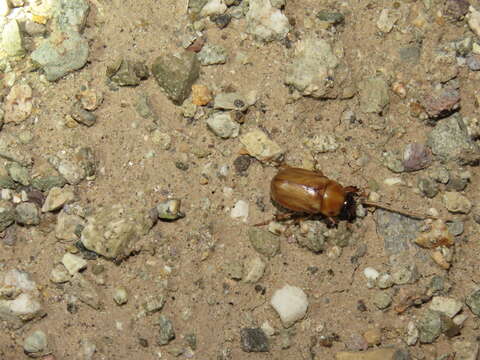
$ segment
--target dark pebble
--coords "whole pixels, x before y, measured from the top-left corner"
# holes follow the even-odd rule
[[[321,11],[317,13],[317,17],[320,21],[324,21],[330,23],[328,24],[336,25],[342,23],[343,23],[345,18],[343,14],[336,12],[331,12],[324,10]]]
[[[478,55],[473,54],[466,57],[466,63],[470,70],[475,71],[479,71],[480,69],[480,56]]]
[[[75,244],[75,247],[81,252],[82,256],[85,260],[95,260],[98,258],[98,254],[86,248],[81,241],[77,241]]]
[[[211,16],[210,19],[211,21],[216,24],[219,29],[222,29],[228,26],[231,21],[231,16],[228,14],[221,14],[223,15]]]
[[[448,183],[447,182],[446,190],[449,191],[453,191],[451,190],[458,191],[458,192],[462,191],[466,188],[469,181],[468,179],[464,178],[461,177],[456,174],[452,174]]]
[[[269,352],[269,344],[268,339],[262,329],[258,328],[244,328],[240,330],[241,342],[241,347],[243,351],[248,352]]]
[[[176,165],[177,169],[184,171],[187,171],[189,169],[189,165],[186,163],[180,161],[176,161],[178,162],[175,162],[175,167]]]
[[[40,208],[42,208],[43,204],[44,204],[45,198],[44,194],[40,191],[35,189],[30,189],[32,190],[27,191],[27,194],[28,200],[34,203]]]
[[[456,89],[445,89],[438,93],[435,93],[431,95],[427,95],[423,100],[422,103],[429,117],[437,119],[445,117],[451,114],[456,111],[460,109],[460,92]]]
[[[77,122],[86,126],[89,127],[93,126],[96,122],[97,118],[95,114],[82,108],[82,106],[80,102],[76,102],[72,107],[70,113],[71,117]]]
[[[236,172],[241,175],[244,175],[248,169],[252,161],[250,156],[246,155],[240,155],[235,159],[233,164]]]
[[[147,339],[143,338],[139,338],[138,341],[140,345],[141,346],[145,348],[147,348],[149,345],[149,343]]]
[[[358,300],[357,305],[357,310],[361,312],[364,312],[368,310],[364,301],[362,300]]]

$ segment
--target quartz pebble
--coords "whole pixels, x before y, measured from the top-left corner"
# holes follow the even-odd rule
[[[271,299],[271,305],[279,315],[285,327],[289,327],[305,316],[308,306],[308,301],[307,296],[302,289],[289,285],[285,285],[282,289],[276,290]]]

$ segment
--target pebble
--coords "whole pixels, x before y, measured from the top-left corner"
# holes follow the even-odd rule
[[[282,288],[275,291],[271,299],[270,304],[276,311],[280,317],[283,324],[287,328],[291,326],[296,322],[302,319],[305,315],[309,304],[308,301],[307,296],[302,289],[294,286],[286,285]]]
[[[427,249],[435,248],[441,246],[452,246],[454,243],[454,237],[450,232],[446,224],[441,220],[437,220],[432,223],[430,230],[426,232],[421,234],[414,240],[416,244],[424,248],[429,248]]]
[[[151,139],[154,144],[159,146],[161,150],[165,150],[165,151],[170,149],[172,141],[172,137],[168,134],[157,129],[152,132]]]
[[[243,200],[238,200],[235,204],[231,210],[230,216],[234,219],[239,219],[243,221],[243,222],[247,222],[248,221],[249,209],[249,203]]]
[[[377,232],[384,240],[384,247],[388,254],[392,254],[401,253],[409,248],[409,242],[416,238],[419,228],[419,221],[394,213],[379,209],[375,212],[377,227]]]
[[[409,321],[407,325],[406,332],[406,337],[405,341],[407,345],[412,346],[416,344],[418,340],[419,336],[419,331],[414,321]]]
[[[378,114],[382,113],[390,101],[389,96],[389,90],[388,85],[386,81],[383,77],[374,77],[368,78],[362,80],[359,85],[360,105],[362,111],[366,113],[374,113]]]
[[[176,56],[172,55],[167,55],[159,57],[155,60],[152,68],[152,72],[158,84],[165,92],[175,105],[180,105],[187,99],[191,92],[191,88],[199,76],[200,64],[195,54],[194,53],[185,51],[180,55]]]
[[[231,21],[232,17],[231,15],[227,14],[220,14],[222,15],[211,16],[210,19],[213,23],[215,23],[219,29],[223,29],[228,26]]]
[[[450,297],[440,296],[433,297],[429,307],[432,311],[437,311],[444,314],[450,318],[452,318],[461,310],[463,305],[462,302]]]
[[[28,84],[24,83],[14,84],[6,98],[4,108],[5,113],[4,116],[4,123],[14,123],[18,124],[29,118],[31,114],[33,107],[32,98],[33,94],[32,89]]]
[[[258,41],[269,42],[275,40],[281,40],[285,38],[290,30],[290,24],[288,18],[278,9],[272,6],[270,0],[250,0],[248,11],[246,14],[247,32],[253,35]]]
[[[240,155],[234,160],[233,164],[236,172],[240,175],[246,175],[246,173],[252,162],[252,158],[250,156],[246,155]]]
[[[220,137],[224,139],[237,137],[239,134],[240,126],[237,122],[233,120],[231,114],[227,112],[228,113],[218,112],[220,113],[215,113],[207,119],[207,126],[215,135]]]
[[[248,232],[249,241],[254,249],[260,254],[269,258],[273,257],[280,252],[280,241],[278,237],[274,235],[269,232],[255,227],[251,227]]]
[[[432,179],[429,177],[420,177],[418,181],[418,188],[422,194],[428,198],[433,198],[438,194],[439,190],[438,184]]]
[[[458,90],[454,89],[444,89],[440,91],[435,91],[426,96],[423,100],[422,103],[429,117],[436,119],[447,116],[460,109],[460,94]]]
[[[443,196],[443,201],[445,206],[449,212],[456,213],[468,214],[472,208],[472,204],[469,199],[457,192],[445,192]]]
[[[157,337],[157,343],[159,346],[163,346],[168,344],[169,343],[174,339],[175,339],[175,332],[174,330],[172,321],[169,319],[164,315],[161,315],[155,325],[159,325],[159,333]]]
[[[259,130],[254,130],[240,136],[240,141],[245,148],[248,154],[256,158],[260,161],[266,161],[277,160],[283,155],[283,151],[277,143],[269,139],[267,135],[263,131]]]
[[[63,206],[72,202],[75,200],[75,196],[74,191],[72,187],[67,187],[61,188],[57,187],[53,187],[49,192],[42,207],[42,212],[48,212],[57,210],[62,208]]]
[[[166,298],[164,294],[154,294],[156,295],[152,295],[148,296],[143,306],[146,312],[150,314],[160,311],[163,307],[166,301]]]
[[[34,203],[30,202],[25,202],[17,205],[15,209],[16,216],[15,219],[18,224],[25,225],[38,225],[40,222],[40,214],[38,208]]]
[[[89,111],[84,109],[81,103],[77,101],[72,106],[70,110],[70,116],[77,122],[88,127],[90,127],[94,125],[95,124],[97,120],[97,116],[93,113]]]
[[[84,110],[93,111],[97,109],[100,106],[104,99],[102,92],[98,90],[87,87],[87,88],[79,92],[76,96],[79,100],[81,105]]]
[[[380,291],[375,294],[373,298],[373,302],[374,304],[378,309],[383,310],[387,308],[391,305],[392,301],[392,297],[389,293],[382,291]]]
[[[210,65],[214,65],[223,64],[227,62],[228,56],[225,48],[219,45],[211,44],[207,44],[202,47],[201,51],[196,55],[201,65],[205,66]]]
[[[87,266],[87,261],[86,261],[82,258],[76,255],[66,252],[68,253],[65,253],[62,259],[62,263],[65,267],[69,273],[70,275],[74,275],[78,272],[86,268]]]
[[[386,273],[381,273],[378,277],[376,283],[378,288],[382,289],[386,289],[392,287],[394,284],[394,280],[390,274]]]
[[[23,37],[19,26],[17,21],[14,19],[8,22],[3,26],[2,35],[1,47],[9,57],[19,57],[25,55],[25,50],[23,44]]]
[[[385,33],[389,33],[393,28],[393,27],[400,17],[400,14],[389,9],[384,8],[381,12],[376,24],[377,28],[381,31]]]
[[[199,84],[196,84],[192,85],[192,103],[195,105],[200,106],[204,106],[211,102],[213,99],[213,97],[211,92],[207,86]]]
[[[224,2],[225,1],[219,0],[209,0],[203,3],[205,4],[202,8],[200,12],[200,16],[205,17],[206,17],[214,15],[220,15],[222,14],[226,11],[227,7]]]
[[[10,11],[10,8],[8,0],[0,0],[0,16],[4,17],[8,15]]]
[[[466,63],[470,70],[475,71],[479,71],[480,69],[480,56],[475,54],[473,54],[466,57]]]
[[[214,101],[214,109],[225,110],[246,111],[249,105],[245,96],[241,94],[236,92],[226,93],[223,92],[216,95]]]
[[[383,157],[382,161],[385,166],[390,170],[395,173],[400,173],[405,171],[405,168],[403,162],[400,158],[395,152],[387,151],[382,154]]]
[[[29,354],[36,355],[37,356],[46,351],[48,346],[46,334],[41,330],[36,330],[30,335],[25,339],[23,346],[24,351]]]
[[[371,267],[368,267],[364,269],[363,273],[367,280],[367,285],[369,288],[373,288],[375,285],[376,281],[379,276],[380,275],[378,271]]]
[[[381,343],[382,338],[382,334],[380,330],[376,329],[371,329],[366,331],[362,334],[365,340],[368,344],[370,346],[380,345]]]
[[[467,19],[468,24],[470,28],[477,36],[478,37],[480,37],[480,12],[476,10],[473,6],[469,6],[469,12],[466,17]]]
[[[331,25],[337,25],[343,23],[345,18],[343,14],[338,12],[333,12],[326,10],[322,10],[318,12],[316,16],[318,20],[325,22]]]
[[[171,199],[164,202],[157,204],[156,210],[158,214],[158,218],[162,220],[176,220],[185,217],[185,214],[180,210],[181,206],[181,199]]]
[[[20,185],[26,186],[30,185],[31,180],[29,172],[27,168],[15,162],[11,162],[13,163],[9,163],[5,166],[11,179],[16,182],[22,184]]]
[[[128,59],[123,59],[121,58],[107,66],[106,74],[109,79],[114,83],[119,86],[136,86],[140,84],[141,80],[145,80],[149,74],[148,69],[144,63],[139,61],[132,61]]]
[[[242,328],[240,332],[240,344],[243,351],[248,352],[268,352],[270,347],[268,339],[264,331],[260,328]]]
[[[52,270],[50,274],[50,281],[57,284],[64,283],[69,281],[71,277],[67,271],[66,271],[65,267],[59,264],[58,263]]]
[[[467,305],[474,314],[480,317],[480,290],[476,290],[469,294],[466,299],[466,303]]]
[[[417,326],[419,331],[419,339],[420,343],[427,344],[432,343],[439,337],[442,332],[442,321],[440,313],[435,311],[427,310],[423,315],[417,322]]]
[[[417,171],[426,168],[431,164],[432,160],[432,156],[431,152],[429,148],[423,144],[417,143],[409,143],[405,148],[403,158],[403,165],[406,171]]]
[[[274,335],[275,334],[275,330],[268,321],[265,321],[261,326],[261,328],[266,335],[270,337]]]
[[[68,240],[66,241],[79,240],[81,231],[85,226],[85,220],[77,215],[70,215],[63,211],[58,214],[57,219],[57,223],[55,227],[55,237],[60,240]]]
[[[226,274],[230,279],[235,280],[237,281],[242,279],[243,275],[243,265],[241,262],[237,261],[233,261],[225,263],[223,267]]]
[[[255,283],[259,281],[263,276],[265,271],[266,265],[261,258],[257,256],[247,261],[244,266],[244,272],[243,281],[247,283]]]

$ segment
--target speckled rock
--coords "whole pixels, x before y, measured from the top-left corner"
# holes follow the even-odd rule
[[[42,355],[46,351],[48,347],[47,338],[46,334],[40,330],[36,330],[25,339],[23,346],[24,351],[32,357],[36,357]]]
[[[74,185],[78,184],[87,177],[92,177],[95,175],[96,167],[96,161],[94,153],[92,149],[88,147],[81,147],[83,148],[78,148],[72,151],[63,152],[59,152],[57,156],[53,156],[48,159],[49,161],[66,180],[69,184]]]
[[[72,214],[68,214],[62,211],[57,215],[57,223],[55,227],[55,237],[60,240],[64,240],[71,241],[78,240],[83,229],[85,225],[85,220],[79,216]]]
[[[459,213],[468,214],[472,208],[472,204],[468,198],[457,192],[444,192],[443,199],[445,206],[449,212],[455,213]]]
[[[54,11],[55,25],[58,30],[67,32],[70,31],[80,32],[84,29],[89,11],[90,9],[88,1],[84,0],[59,0],[54,3],[55,5]]]
[[[419,332],[419,339],[421,343],[431,343],[435,341],[439,337],[442,332],[442,321],[440,313],[435,311],[428,310],[424,313],[422,317],[418,320],[417,325]]]
[[[144,63],[140,61],[135,61],[127,59],[120,58],[118,59],[107,67],[106,75],[113,82],[119,86],[136,86],[140,84],[141,80],[147,79],[149,75],[148,69]]]
[[[166,345],[172,341],[175,337],[175,332],[171,320],[166,317],[167,316],[161,315],[160,316],[157,323],[159,327],[159,333],[157,337],[157,344],[161,346]]]
[[[240,332],[241,343],[241,347],[243,351],[248,352],[269,352],[269,341],[264,331],[260,328],[243,328]]]
[[[88,280],[80,273],[76,273],[74,277],[71,280],[70,285],[67,289],[67,293],[76,297],[81,301],[96,310],[101,309],[102,305],[101,296],[99,290],[92,282]]]
[[[35,203],[29,202],[25,202],[17,205],[15,209],[15,219],[18,224],[25,225],[38,225],[40,222],[40,212],[38,208]]]
[[[467,305],[474,314],[480,317],[480,290],[476,290],[469,294],[466,299],[466,303]]]
[[[240,136],[240,141],[247,150],[248,154],[256,158],[261,161],[267,161],[279,159],[283,155],[283,151],[277,143],[269,139],[267,135],[263,131],[259,130],[254,130]]]
[[[266,42],[276,40],[281,40],[286,37],[286,36],[290,30],[290,25],[287,17],[278,9],[274,8],[271,4],[270,0],[249,0],[249,8],[246,16],[247,28],[247,32],[253,35],[258,40]]]
[[[10,161],[16,162],[24,166],[29,166],[33,162],[31,153],[21,144],[17,137],[5,131],[5,129],[0,132],[0,158]]]
[[[254,249],[259,253],[267,257],[272,257],[276,255],[280,250],[280,241],[278,237],[264,230],[251,227],[248,233],[249,240]]]
[[[15,210],[13,206],[10,202],[6,201],[0,200],[0,232],[2,232],[8,227],[15,221]]]
[[[206,44],[198,54],[197,56],[199,61],[201,65],[214,65],[223,64],[227,62],[228,56],[225,48],[219,45],[211,44]]]
[[[409,248],[409,242],[414,239],[415,239],[419,230],[420,222],[416,220],[397,214],[382,210],[376,210],[377,226],[377,230],[379,235],[384,238],[384,246],[386,251],[392,254],[399,253]]]
[[[73,188],[69,187],[62,188],[54,187],[49,192],[46,198],[42,208],[42,212],[46,212],[53,211],[57,210],[61,208],[66,204],[73,202],[75,198],[75,194],[74,193]]]
[[[19,26],[17,21],[14,19],[5,24],[3,28],[2,35],[1,47],[2,49],[8,57],[15,57],[22,56],[26,53],[23,44],[23,37]]]
[[[216,135],[224,139],[230,138],[234,138],[238,136],[240,130],[240,126],[237,122],[233,120],[231,115],[228,113],[218,112],[220,113],[215,113],[207,119],[207,125],[210,130]]]

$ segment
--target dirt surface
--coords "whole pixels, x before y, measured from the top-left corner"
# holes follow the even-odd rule
[[[243,148],[237,138],[222,140],[206,128],[205,119],[191,121],[166,97],[152,76],[135,87],[110,88],[105,73],[107,65],[121,57],[146,61],[149,66],[155,58],[181,49],[181,34],[189,21],[183,1],[92,1],[85,31],[91,50],[87,66],[54,83],[41,81],[39,72],[19,74],[31,85],[34,95],[34,115],[19,125],[6,124],[2,130],[17,134],[28,129],[34,137],[28,146],[34,158],[33,172],[47,163],[47,157],[63,149],[89,145],[95,152],[98,164],[96,179],[82,182],[76,189],[80,205],[89,211],[117,203],[148,209],[169,197],[180,198],[186,217],[172,223],[159,222],[146,237],[144,250],[118,264],[102,258],[90,260],[83,275],[97,283],[104,309],[96,310],[80,302],[76,312],[69,312],[64,286],[49,282],[50,272],[72,244],[58,241],[54,236],[55,214],[42,215],[41,225],[28,228],[14,225],[18,241],[11,247],[0,243],[0,261],[5,269],[17,268],[27,271],[39,285],[45,301],[47,316],[16,330],[0,328],[0,353],[2,359],[24,359],[23,339],[34,330],[44,330],[56,359],[84,359],[82,342],[88,340],[97,346],[93,359],[174,359],[173,349],[186,349],[185,337],[193,332],[198,340],[193,359],[309,359],[312,339],[323,331],[339,335],[332,347],[315,346],[316,359],[331,359],[355,336],[370,328],[381,330],[381,344],[404,346],[404,332],[409,321],[415,321],[428,305],[398,315],[391,307],[381,312],[373,303],[373,295],[379,290],[368,288],[362,270],[369,267],[387,271],[388,256],[376,231],[373,213],[352,223],[356,241],[343,249],[340,257],[328,257],[325,252],[317,254],[299,246],[294,238],[301,236],[297,226],[280,236],[281,253],[270,259],[265,258],[266,273],[256,285],[230,279],[225,272],[226,263],[245,261],[257,256],[248,239],[250,225],[270,219],[277,210],[270,202],[269,187],[277,168],[253,159],[244,177],[236,172],[233,164]],[[285,150],[285,162],[302,168],[315,161],[325,175],[345,185],[367,189],[375,182],[382,201],[400,208],[424,212],[433,206],[444,216],[448,215],[440,195],[428,200],[415,189],[421,172],[394,174],[380,162],[383,150],[402,150],[408,142],[425,142],[431,125],[411,115],[409,103],[419,99],[441,73],[449,72],[450,66],[431,61],[445,43],[473,35],[464,21],[453,22],[440,15],[445,2],[436,0],[428,10],[421,1],[367,1],[323,2],[299,0],[287,2],[284,12],[294,26],[286,42],[258,43],[245,34],[245,19],[234,20],[222,31],[208,20],[204,34],[208,42],[224,46],[230,57],[225,65],[203,66],[197,83],[206,85],[214,94],[224,91],[257,92],[258,101],[246,114],[241,133],[260,127]],[[366,114],[359,111],[359,98],[323,100],[303,97],[295,101],[284,82],[286,65],[291,63],[296,41],[314,33],[342,47],[353,84],[377,74],[408,84],[405,99],[389,91],[390,103],[382,115]],[[475,286],[478,263],[478,226],[469,215],[456,216],[465,223],[464,240],[457,243],[455,259],[448,273],[432,263],[413,287],[424,287],[435,273],[445,276],[453,286],[449,295],[462,301]],[[285,329],[269,303],[273,292],[287,284],[302,288],[308,294],[309,306],[306,318],[288,331],[289,348],[281,349]],[[95,113],[99,117],[94,127],[65,126],[65,118],[83,84],[104,93],[104,101]],[[159,290],[168,294],[162,313],[172,320],[177,338],[163,348],[156,344],[156,315],[139,316],[146,298]],[[246,353],[240,347],[240,328],[261,326],[267,320],[280,334],[271,338],[269,353]],[[135,107],[140,95],[147,94],[158,117],[158,128],[172,136],[172,148],[163,151],[151,141],[152,120],[141,118]],[[477,111],[475,98],[479,74],[457,65],[463,116],[474,117]],[[435,343],[409,347],[415,359],[433,359],[451,352],[452,340],[442,335]],[[315,134],[335,134],[341,147],[335,152],[312,155],[303,141]],[[345,14],[345,22],[333,32],[322,29],[315,24],[315,14],[324,8]],[[382,9],[395,7],[403,14],[391,33],[381,34],[375,25]],[[416,64],[400,60],[398,48],[421,43],[421,57]],[[468,317],[459,338],[474,340],[479,321],[464,304]],[[230,209],[239,199],[249,202],[248,223],[230,218]],[[476,205],[479,174],[477,167],[468,168],[472,175],[464,194]],[[128,288],[128,303],[118,307],[111,296],[118,285]],[[354,125],[340,122],[343,111],[352,110],[358,119]],[[386,186],[384,179],[399,176],[406,185]],[[361,246],[367,246],[366,254],[355,263],[351,260]],[[427,21],[419,28],[413,24],[419,13],[424,13]],[[99,276],[92,273],[95,264],[106,268]],[[209,156],[198,158],[194,149],[209,151]],[[236,58],[240,52],[249,59],[246,65]],[[218,175],[222,165],[229,167],[226,176]],[[178,169],[176,162],[188,163],[188,170]],[[231,196],[226,196],[226,187],[234,189]],[[359,310],[359,302],[365,303],[366,311]],[[146,156],[153,149],[155,157]]]

